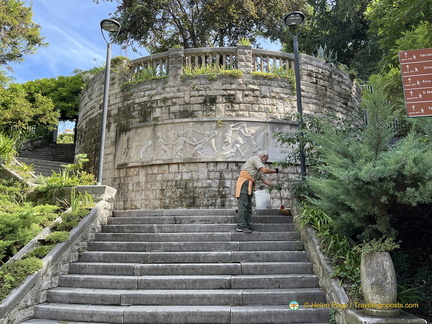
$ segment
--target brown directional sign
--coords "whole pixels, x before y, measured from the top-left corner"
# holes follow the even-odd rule
[[[405,51],[399,52],[399,57],[402,75],[406,108],[408,117],[415,117],[432,116],[432,48],[424,49]]]

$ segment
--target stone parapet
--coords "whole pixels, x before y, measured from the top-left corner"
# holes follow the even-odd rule
[[[131,61],[131,69],[137,73],[149,65],[168,73],[166,78],[141,82],[126,89],[121,88],[126,77],[119,72],[111,74],[104,162],[103,183],[118,188],[117,204],[125,209],[146,208],[156,209],[165,208],[231,208],[235,206],[234,185],[240,168],[247,158],[261,150],[270,151],[270,161],[283,160],[291,148],[279,145],[272,135],[275,131],[291,132],[296,130],[297,122],[290,119],[291,115],[297,111],[295,89],[292,79],[253,74],[253,72],[270,72],[273,67],[292,69],[293,55],[288,53],[252,49],[249,45],[230,48],[173,49],[166,53],[161,53]],[[358,108],[360,90],[346,73],[333,69],[323,61],[302,54],[301,59],[301,89],[304,100],[303,113],[318,113],[325,112],[341,116],[348,110]],[[90,161],[86,167],[87,171],[95,173],[97,168],[103,88],[103,74],[94,77],[83,92],[77,128],[77,153],[86,153]],[[203,75],[192,77],[181,76],[184,65],[190,68],[218,64],[225,69],[237,68],[243,72],[242,77],[220,76],[216,79]],[[209,178],[208,168],[218,165],[232,167],[235,171],[220,172],[218,181]],[[300,172],[295,167],[283,172],[288,177]],[[164,164],[167,168],[177,166],[181,172],[163,172]]]

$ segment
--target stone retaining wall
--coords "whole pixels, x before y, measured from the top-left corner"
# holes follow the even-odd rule
[[[231,208],[235,207],[234,190],[235,182],[241,167],[248,157],[264,149],[270,153],[270,161],[283,160],[290,147],[280,145],[272,135],[277,131],[291,132],[297,129],[297,123],[288,117],[297,111],[295,89],[289,78],[256,76],[253,71],[268,72],[271,68],[270,64],[279,64],[279,67],[291,68],[292,54],[252,49],[247,46],[239,46],[235,48],[189,49],[176,48],[167,52],[131,61],[129,71],[112,69],[106,135],[103,178],[102,183],[118,189],[116,204],[117,209],[204,208]],[[343,115],[347,110],[357,108],[359,103],[359,89],[346,73],[333,69],[324,62],[312,57],[301,55],[301,81],[304,113],[332,112],[336,115]],[[77,127],[77,153],[85,153],[89,156],[88,171],[96,173],[98,157],[104,77],[102,73],[93,78],[83,93]],[[205,75],[182,78],[182,69],[186,61],[190,62],[194,56],[196,62],[218,62],[225,58],[244,74],[239,78],[226,76],[211,80]],[[121,85],[132,78],[130,70],[137,75],[144,64],[151,64],[167,71],[166,78],[142,82],[122,90]],[[281,180],[298,172],[297,168],[283,170]],[[277,208],[280,204],[279,195],[275,193],[271,203]],[[268,175],[269,180],[276,181],[275,175]],[[289,199],[288,193],[283,192],[283,199]]]

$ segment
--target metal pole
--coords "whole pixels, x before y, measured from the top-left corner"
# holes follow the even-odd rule
[[[303,181],[306,174],[306,166],[304,149],[304,145],[302,140],[303,134],[302,130],[303,124],[302,101],[301,91],[300,72],[299,54],[298,45],[298,40],[297,35],[292,35],[294,43],[294,63],[295,67],[296,85],[297,109],[299,116],[299,121],[298,125],[300,133],[300,137],[301,137],[299,145],[300,161],[301,174]]]
[[[105,139],[106,127],[108,104],[109,93],[110,77],[111,53],[111,42],[107,42],[107,51],[106,60],[105,75],[104,88],[103,105],[102,114],[100,143],[99,158],[98,170],[97,181],[97,185],[102,185],[103,165],[104,157]]]

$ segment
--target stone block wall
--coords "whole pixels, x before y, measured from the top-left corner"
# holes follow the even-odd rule
[[[241,167],[247,158],[265,149],[270,153],[270,162],[283,160],[290,148],[279,144],[272,135],[277,131],[291,132],[295,130],[298,124],[288,117],[297,111],[294,86],[288,78],[266,78],[252,73],[256,67],[254,50],[246,46],[240,46],[231,49],[237,66],[244,74],[239,78],[226,76],[211,80],[205,75],[181,78],[185,55],[190,55],[194,50],[173,49],[165,54],[169,72],[166,78],[142,82],[122,91],[121,85],[129,76],[122,72],[115,72],[111,74],[102,184],[117,188],[116,209],[209,208],[235,208],[236,202],[234,197],[235,183]],[[321,60],[301,55],[301,87],[304,113],[319,113],[325,111],[340,115],[349,109],[357,109],[359,100],[359,89],[345,73],[333,69]],[[77,127],[77,153],[86,153],[90,161],[87,166],[87,171],[97,173],[104,77],[102,73],[93,78],[83,93]],[[261,60],[268,62],[267,56],[278,56],[282,59],[291,59],[291,54],[259,50]],[[294,167],[282,171],[281,179],[293,176],[300,171]],[[280,207],[279,193],[273,193],[272,206]],[[219,49],[195,49],[211,54]],[[269,180],[276,182],[276,175],[268,175]],[[289,192],[283,192],[283,199],[289,199]],[[139,60],[134,60],[129,65],[137,64]]]

